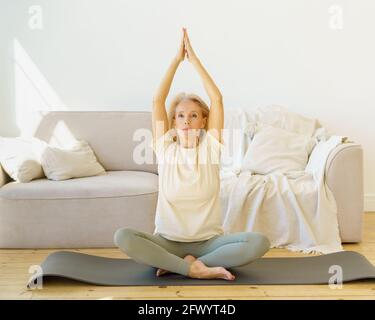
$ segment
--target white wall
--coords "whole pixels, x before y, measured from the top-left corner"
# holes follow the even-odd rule
[[[0,0],[0,135],[18,135],[27,122],[32,111],[37,109],[138,110],[150,110],[153,94],[170,61],[177,51],[181,26],[187,26],[195,50],[221,90],[226,108],[235,107],[253,108],[259,105],[280,104],[304,115],[316,118],[333,133],[342,134],[363,145],[364,155],[366,210],[375,211],[375,78],[375,45],[373,39],[375,27],[375,2],[371,0],[283,0],[184,1],[114,0],[56,0],[50,1]],[[189,63],[185,61],[176,74],[171,94],[182,90],[195,92],[207,98],[199,78]],[[35,29],[40,21],[42,29]],[[38,20],[40,8],[42,20]]]

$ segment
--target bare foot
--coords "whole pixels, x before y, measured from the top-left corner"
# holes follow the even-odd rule
[[[159,268],[156,272],[156,276],[160,277],[161,276],[166,274],[171,273],[170,271]],[[189,262],[193,262],[197,259],[194,256],[190,255],[186,255],[183,259]]]
[[[196,260],[191,264],[189,272],[189,277],[200,279],[215,279],[234,280],[235,276],[230,272],[223,267],[207,267],[204,263],[199,260]]]

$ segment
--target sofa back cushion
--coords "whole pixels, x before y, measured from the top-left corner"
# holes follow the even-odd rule
[[[65,147],[70,144],[74,140],[83,140],[87,141],[93,150],[98,160],[106,170],[133,170],[157,173],[157,163],[152,149],[149,145],[152,140],[152,123],[151,112],[147,111],[52,111],[48,112],[41,112],[41,119],[39,125],[35,131],[34,136],[45,141],[50,144],[60,147]]]

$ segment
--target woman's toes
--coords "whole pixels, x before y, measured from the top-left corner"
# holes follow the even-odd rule
[[[156,276],[158,276],[158,277],[163,275],[167,273],[170,273],[168,272],[170,271],[166,270],[159,268],[156,272]]]
[[[191,264],[189,272],[189,276],[193,278],[206,279],[217,279],[234,280],[235,276],[230,272],[223,267],[208,267],[198,259]]]
[[[230,272],[223,267],[220,267],[219,271],[218,272],[220,278],[227,280],[234,280],[235,278],[235,276]]]
[[[229,273],[226,278],[228,280],[233,280],[237,278],[233,275],[235,274],[233,274],[229,272]]]

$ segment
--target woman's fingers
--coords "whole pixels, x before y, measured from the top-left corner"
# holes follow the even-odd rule
[[[196,57],[195,53],[192,48],[189,37],[187,33],[187,29],[183,27],[182,29],[183,35],[183,37],[180,48],[180,60],[185,58],[185,54],[189,61],[190,61],[194,60]]]
[[[185,38],[187,42],[191,42],[190,41],[187,31],[185,29]]]
[[[186,28],[183,28],[183,41],[185,49],[186,52],[186,41],[185,43],[186,37]]]
[[[185,46],[185,32],[182,28],[182,36],[180,44],[178,51],[177,58],[179,61],[183,61],[184,60],[186,51]]]
[[[184,48],[184,52],[186,55],[188,59],[188,52],[186,44],[186,28],[182,28],[183,32],[183,40]]]
[[[191,45],[190,40],[186,31],[185,32],[185,36],[184,40],[185,48],[187,53],[187,57],[190,61],[190,59],[194,59],[195,55],[195,54],[193,50]]]
[[[189,44],[187,39],[185,36],[184,43],[186,49],[190,49],[189,46]]]
[[[186,44],[186,40],[184,38],[184,46],[185,52],[188,58],[188,56],[189,51]]]
[[[186,31],[185,34],[185,40],[184,38],[185,42],[185,47],[190,50],[192,49],[190,42],[189,36],[188,35]]]

